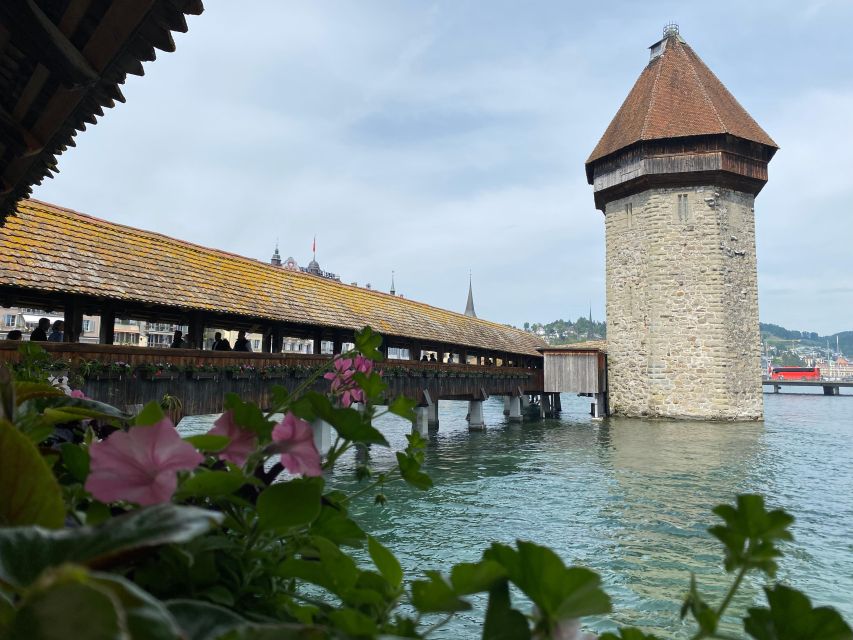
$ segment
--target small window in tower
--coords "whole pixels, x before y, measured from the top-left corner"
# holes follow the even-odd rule
[[[633,216],[632,203],[627,203],[625,206],[626,220],[626,224],[628,230],[633,229]]]
[[[688,194],[678,194],[677,199],[677,204],[678,220],[681,222],[689,222],[689,217]]]

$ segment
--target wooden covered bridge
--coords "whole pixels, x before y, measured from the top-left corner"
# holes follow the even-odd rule
[[[380,292],[347,285],[107,221],[27,198],[35,184],[57,171],[58,156],[74,145],[74,137],[124,98],[120,88],[128,74],[144,75],[143,64],[175,49],[172,31],[187,31],[186,16],[203,12],[201,0],[12,0],[0,3],[0,276],[0,304],[61,313],[65,320],[65,342],[45,346],[58,363],[84,372],[86,394],[117,404],[137,404],[169,394],[180,397],[185,414],[219,411],[223,393],[233,390],[262,403],[272,384],[291,386],[331,356],[318,353],[325,340],[337,354],[359,329],[368,324],[384,336],[383,348],[407,349],[410,359],[388,361],[384,367],[391,394],[406,394],[420,401],[419,421],[437,423],[438,399],[469,399],[471,427],[482,426],[481,401],[489,395],[506,395],[510,417],[518,418],[521,396],[546,394],[540,339],[526,332]],[[263,353],[225,353],[194,349],[155,349],[113,345],[117,318],[186,325],[198,339],[209,326],[244,330],[263,334]],[[83,315],[100,316],[100,344],[79,344]],[[284,337],[311,339],[317,353],[296,355],[281,352]],[[17,344],[0,341],[0,361],[17,359]],[[420,362],[419,353],[436,352],[439,362]]]

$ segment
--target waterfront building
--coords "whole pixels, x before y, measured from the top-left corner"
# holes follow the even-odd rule
[[[606,240],[606,302],[610,408],[613,414],[710,419],[760,419],[763,415],[755,242],[754,199],[767,181],[767,166],[778,147],[682,38],[676,25],[667,25],[662,38],[650,47],[650,60],[587,161],[587,178],[594,188],[595,206],[604,213]]]

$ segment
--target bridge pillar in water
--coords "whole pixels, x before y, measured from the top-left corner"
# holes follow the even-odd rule
[[[510,396],[508,399],[509,410],[508,408],[508,421],[513,422],[522,422],[521,403],[522,398],[518,396]]]
[[[823,395],[840,395],[840,386],[826,385],[823,388]]]
[[[438,405],[438,401],[437,399],[427,406],[427,419],[428,427],[433,430],[437,430],[439,426]]]
[[[314,444],[321,456],[326,455],[331,448],[333,442],[331,425],[327,422],[321,419],[316,419],[312,424],[314,439]]]
[[[429,428],[428,412],[429,406],[418,406],[414,408],[415,418],[413,422],[413,431],[418,433],[424,436],[428,434]]]
[[[592,395],[594,400],[591,404],[590,409],[590,415],[594,418],[602,418],[606,416],[605,393],[596,393]]]
[[[530,398],[525,394],[521,396],[520,395],[520,399],[521,409],[524,410],[528,409],[530,405]]]
[[[482,400],[469,400],[468,419],[468,423],[469,429],[476,430],[480,430],[485,429],[485,425],[483,417]]]
[[[505,416],[509,416],[510,414],[510,407],[511,397],[509,396],[505,396],[504,399],[504,410],[503,412]]]

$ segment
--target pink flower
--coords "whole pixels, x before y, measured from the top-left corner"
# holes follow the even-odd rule
[[[86,399],[87,397],[82,390],[71,390],[68,394],[71,398]]]
[[[218,453],[219,459],[229,461],[239,466],[244,465],[248,457],[257,447],[257,437],[251,430],[243,428],[234,422],[233,411],[227,410],[214,422],[214,426],[207,435],[217,435],[230,437],[230,442],[226,448]]]
[[[84,487],[97,499],[106,503],[123,500],[145,506],[169,501],[177,488],[177,471],[195,469],[203,460],[203,456],[196,451],[194,447],[180,438],[170,419],[166,418],[153,425],[132,427],[127,432],[117,431],[104,440],[90,445],[91,470]]]
[[[309,423],[288,412],[284,419],[273,428],[272,438],[281,454],[281,465],[291,473],[309,476],[318,476],[322,474],[320,455],[315,446],[312,427]]]
[[[349,407],[354,402],[364,402],[364,393],[353,379],[354,374],[358,372],[369,375],[373,365],[372,361],[360,355],[354,359],[337,357],[333,363],[334,371],[325,373],[324,378],[331,381],[331,393],[340,397],[342,407]]]

